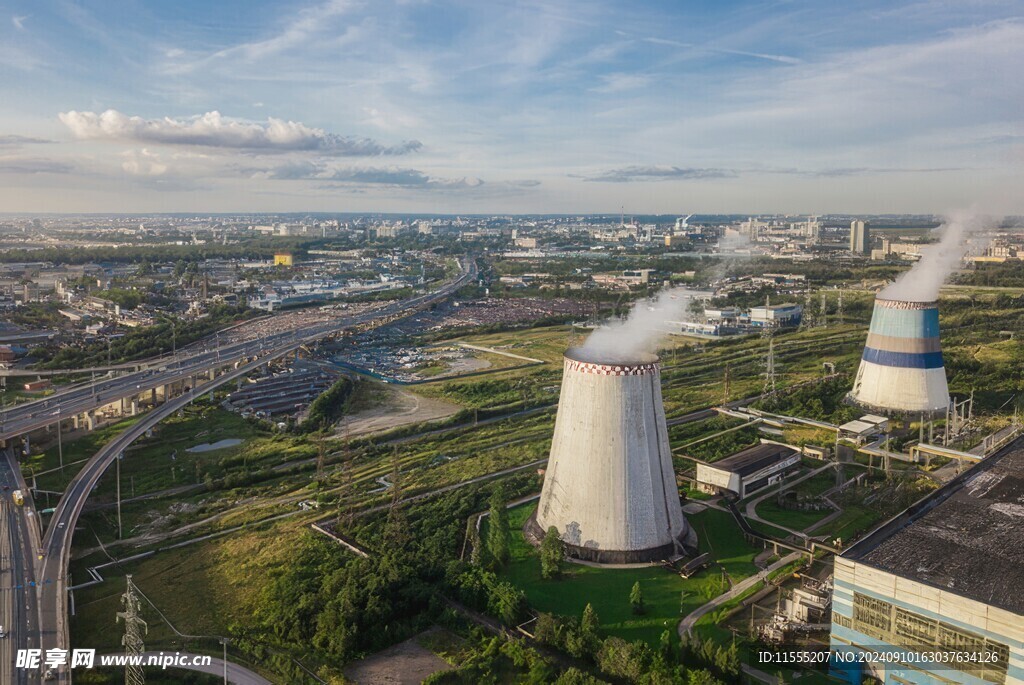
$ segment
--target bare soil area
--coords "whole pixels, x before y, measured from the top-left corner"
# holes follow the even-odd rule
[[[436,672],[450,669],[451,665],[418,643],[419,637],[414,637],[367,658],[352,663],[344,669],[344,676],[358,685],[417,685],[430,675]]]
[[[458,405],[435,398],[422,397],[400,387],[379,383],[364,383],[358,392],[370,395],[354,403],[356,410],[342,419],[335,427],[335,435],[359,436],[389,430],[406,425],[447,418],[460,410]]]

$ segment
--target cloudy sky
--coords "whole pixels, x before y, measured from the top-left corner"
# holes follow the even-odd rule
[[[266,211],[619,212],[936,212],[973,204],[998,212],[1024,212],[1021,184],[1024,158],[1024,8],[1018,0],[700,2],[579,0],[324,0],[288,1],[0,0],[0,211]]]

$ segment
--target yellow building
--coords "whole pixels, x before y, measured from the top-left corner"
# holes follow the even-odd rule
[[[277,266],[289,266],[289,267],[293,265],[293,258],[292,254],[288,253],[276,253],[274,256],[274,265]]]

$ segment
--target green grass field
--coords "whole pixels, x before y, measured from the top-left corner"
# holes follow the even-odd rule
[[[769,498],[758,504],[756,508],[757,514],[764,519],[771,522],[794,530],[801,531],[826,517],[833,510],[813,511],[803,511],[786,509],[778,505],[774,498]]]
[[[536,550],[525,541],[521,531],[522,525],[536,507],[535,502],[510,510],[510,526],[512,530],[511,563],[504,573],[509,580],[524,590],[531,605],[537,610],[570,616],[580,616],[588,601],[594,606],[605,632],[629,640],[643,640],[655,646],[663,630],[669,630],[675,637],[677,624],[681,618],[728,588],[722,569],[735,582],[752,575],[756,570],[753,559],[761,550],[748,544],[728,514],[712,509],[687,517],[698,532],[701,550],[711,553],[718,564],[692,578],[685,579],[659,566],[630,569],[609,569],[566,563],[562,579],[542,580]],[[643,616],[633,615],[629,600],[630,590],[635,582],[640,583],[648,611]]]

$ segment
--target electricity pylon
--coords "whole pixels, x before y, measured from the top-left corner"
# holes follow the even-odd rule
[[[145,685],[145,677],[141,662],[145,650],[143,635],[148,633],[148,624],[140,617],[141,604],[131,575],[126,575],[127,587],[126,591],[122,596],[123,611],[117,613],[117,621],[123,620],[125,624],[125,634],[122,639],[127,659],[125,669],[125,685]]]

